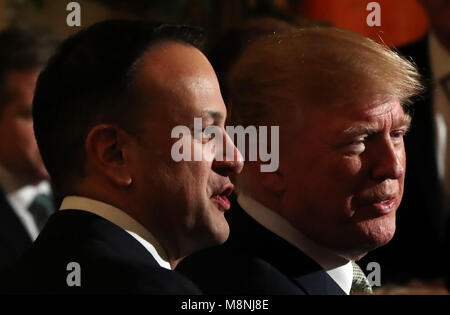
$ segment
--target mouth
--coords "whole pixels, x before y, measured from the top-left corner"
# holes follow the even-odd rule
[[[376,213],[380,215],[385,215],[390,213],[396,209],[397,203],[397,198],[394,196],[381,196],[383,197],[378,197],[368,200],[365,201],[361,206],[362,209],[371,211]]]
[[[228,197],[232,192],[234,188],[233,184],[229,184],[222,187],[214,193],[211,197],[211,198],[219,207],[221,209],[224,211],[229,210],[231,206],[231,204],[228,198]]]

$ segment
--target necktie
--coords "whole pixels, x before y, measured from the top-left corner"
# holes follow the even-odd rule
[[[353,261],[352,260],[353,272],[353,276],[352,285],[350,293],[350,295],[361,294],[372,294],[372,288],[368,280],[363,272],[359,266]]]
[[[42,194],[38,194],[35,198],[31,204],[28,209],[31,214],[32,214],[38,228],[40,232],[41,231],[46,222],[48,218],[55,210],[54,204],[52,199],[50,196]]]

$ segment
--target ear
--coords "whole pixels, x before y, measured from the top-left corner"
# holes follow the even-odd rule
[[[128,138],[127,133],[117,126],[109,124],[100,124],[91,129],[87,137],[85,145],[88,159],[94,165],[98,172],[99,172],[105,176],[116,185],[125,186],[131,185],[132,181],[131,173],[129,172],[126,158]]]

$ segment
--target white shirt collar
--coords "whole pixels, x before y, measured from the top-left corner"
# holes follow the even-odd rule
[[[99,201],[84,197],[76,196],[65,197],[61,205],[60,210],[84,210],[100,216],[113,223],[125,230],[147,249],[155,259],[161,267],[171,270],[171,267],[165,252],[156,239],[148,230],[133,218],[123,211],[111,205]]]
[[[14,208],[19,208],[28,209],[31,204],[35,198],[38,194],[51,195],[51,189],[50,185],[48,181],[43,181],[37,185],[29,185],[19,189],[12,192],[7,195],[8,201],[12,204]]]
[[[28,185],[22,186],[14,175],[1,165],[0,166],[0,186],[3,190],[8,200],[14,208],[28,209],[35,197],[39,194],[51,195],[51,189],[50,185],[48,181],[42,181],[38,184],[34,185]]]
[[[36,185],[29,185],[23,186],[17,178],[10,172],[0,165],[0,187],[4,191],[6,199],[33,241],[38,237],[39,230],[32,215],[28,210],[35,197],[39,194],[51,195],[51,188],[49,182],[45,180]]]
[[[290,224],[287,220],[247,195],[243,194],[239,194],[238,199],[238,203],[244,210],[248,214],[256,221],[272,232],[279,236],[303,252],[321,266],[328,274],[341,288],[346,294],[350,294],[353,276],[353,268],[350,261],[343,265],[337,262],[337,254],[328,249],[322,247],[307,238]]]

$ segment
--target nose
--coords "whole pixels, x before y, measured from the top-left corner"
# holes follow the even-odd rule
[[[377,180],[395,179],[399,179],[404,175],[405,171],[405,153],[403,144],[395,146],[391,141],[384,141],[382,145],[378,146],[377,150],[374,151],[373,154],[375,162],[372,172],[373,178]]]
[[[212,162],[212,168],[218,173],[224,176],[228,176],[234,174],[238,174],[242,171],[244,164],[244,160],[241,154],[227,133],[223,130],[222,135],[223,139],[223,143],[222,148],[216,148],[216,153],[214,158]]]

